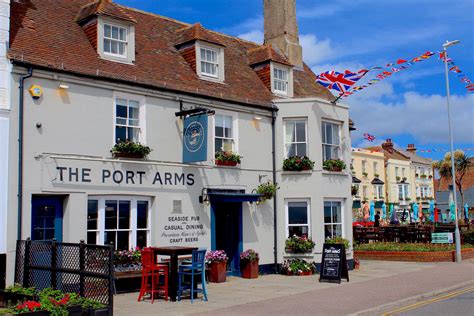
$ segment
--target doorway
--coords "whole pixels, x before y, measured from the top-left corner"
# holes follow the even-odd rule
[[[233,203],[229,202],[217,202],[212,204],[211,226],[212,234],[212,250],[224,250],[229,258],[227,265],[227,275],[240,275],[240,254],[243,250],[242,237],[242,202],[237,202]]]
[[[63,215],[63,198],[51,196],[46,197],[38,196],[32,196],[32,224],[31,239],[33,240],[46,241],[55,238],[57,242],[62,242],[63,234],[62,223]]]

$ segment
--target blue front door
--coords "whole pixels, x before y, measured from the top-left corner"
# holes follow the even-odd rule
[[[239,275],[240,253],[242,250],[242,203],[220,202],[212,203],[211,227],[212,231],[212,250],[224,250],[227,254],[229,258],[227,265],[228,274],[233,275]]]
[[[46,197],[34,196],[32,199],[32,223],[31,240],[51,240],[54,238],[60,243],[62,240],[63,198],[59,197]]]

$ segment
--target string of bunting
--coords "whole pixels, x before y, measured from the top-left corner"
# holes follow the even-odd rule
[[[398,72],[406,70],[412,67],[414,64],[428,59],[435,55],[439,54],[439,60],[444,62],[446,57],[448,59],[449,71],[456,73],[462,83],[464,83],[468,92],[474,92],[474,84],[451,59],[450,57],[446,56],[444,52],[436,52],[428,51],[421,55],[410,59],[403,59],[401,58],[394,62],[386,64],[384,67],[377,66],[369,69],[362,69],[356,72],[348,70],[346,70],[342,73],[334,71],[327,71],[321,74],[317,77],[316,81],[325,87],[339,92],[339,96],[336,101],[340,98],[349,96],[358,91],[362,90],[387,78]],[[383,70],[370,79],[364,85],[356,86],[355,83],[357,82],[369,73],[378,70]]]

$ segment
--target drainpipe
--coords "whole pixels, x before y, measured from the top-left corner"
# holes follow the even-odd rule
[[[22,214],[23,180],[23,129],[24,95],[24,80],[32,76],[34,68],[30,67],[27,75],[20,76],[19,87],[19,96],[18,119],[18,191],[17,195],[18,201],[17,200],[18,208],[17,239],[21,241],[22,231]]]
[[[276,139],[275,134],[276,136],[275,130],[276,116],[279,109],[272,102],[272,163],[273,183],[276,184]],[[277,190],[273,198],[274,220],[274,272],[278,274],[278,247],[277,240],[278,236],[277,231]]]

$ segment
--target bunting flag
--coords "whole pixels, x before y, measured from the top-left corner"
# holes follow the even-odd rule
[[[418,152],[423,153],[441,152],[447,152],[452,151],[449,149],[437,148],[434,148],[430,149],[424,149],[418,150]],[[459,150],[464,151],[473,151],[474,149],[474,148],[462,148],[458,149],[455,149],[455,151]]]
[[[319,75],[316,81],[329,89],[339,91],[342,95],[346,93],[351,87],[369,71],[364,69],[363,69],[356,72],[353,72],[346,69],[344,73],[340,73],[335,71],[328,71],[323,73]]]
[[[469,78],[462,71],[459,66],[457,66],[451,58],[444,53],[446,52],[441,52],[440,55],[439,59],[445,62],[445,58],[446,59],[449,69],[450,72],[456,73],[458,77],[459,77],[461,82],[466,84],[466,88],[468,92],[474,92],[474,86]]]
[[[368,133],[364,133],[364,139],[369,140],[367,141],[373,142],[376,138],[375,136]]]

